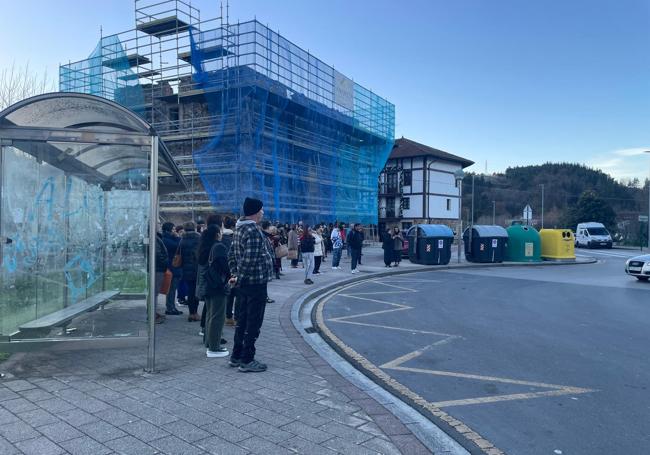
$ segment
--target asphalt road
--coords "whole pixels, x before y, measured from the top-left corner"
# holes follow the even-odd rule
[[[342,341],[408,388],[461,421],[508,454],[650,454],[650,283],[643,283],[623,273],[624,259],[639,253],[625,250],[578,251],[577,255],[590,255],[600,259],[597,264],[547,267],[487,268],[417,273],[374,280],[345,289],[326,303],[323,312],[326,324]]]

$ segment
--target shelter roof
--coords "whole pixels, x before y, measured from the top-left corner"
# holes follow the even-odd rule
[[[133,112],[116,103],[97,96],[75,93],[48,93],[23,100],[0,112],[0,138],[11,142],[15,146],[58,168],[81,175],[89,181],[106,185],[118,174],[132,170],[148,170],[152,137],[158,140],[160,188],[161,193],[177,191],[187,188],[185,180],[167,148],[150,125]],[[39,144],[29,148],[26,144]]]

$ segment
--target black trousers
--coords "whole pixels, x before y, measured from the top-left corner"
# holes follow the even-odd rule
[[[253,284],[240,286],[237,291],[237,304],[235,310],[235,316],[237,323],[234,338],[234,343],[232,353],[232,358],[240,360],[243,363],[248,363],[254,359],[256,350],[255,343],[259,336],[264,316],[267,294],[267,283],[263,284]]]
[[[314,268],[313,273],[319,272],[322,260],[322,256],[315,256],[314,258],[315,264]]]
[[[192,281],[186,280],[188,289],[187,300],[188,308],[190,314],[196,314],[198,310],[199,302],[196,296],[196,281]]]

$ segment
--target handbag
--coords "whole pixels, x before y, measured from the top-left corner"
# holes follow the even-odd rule
[[[288,256],[289,252],[287,245],[281,244],[279,244],[275,249],[275,254],[276,258],[282,258],[286,256]]]
[[[170,289],[173,275],[171,271],[167,269],[164,274],[163,279],[161,283],[159,291],[161,295],[162,294],[167,295]]]
[[[295,260],[298,259],[298,251],[296,250],[288,250],[287,258],[291,260]]]
[[[183,262],[182,261],[182,256],[181,243],[180,241],[172,261],[172,267],[177,268],[181,267]]]

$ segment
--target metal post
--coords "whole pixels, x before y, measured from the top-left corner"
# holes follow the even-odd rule
[[[156,238],[158,211],[158,140],[157,136],[151,136],[151,142],[149,187],[150,193],[149,238],[148,263],[148,293],[147,297],[148,319],[148,350],[146,371],[149,373],[155,373],[155,312],[157,292],[155,276],[156,272],[155,264],[156,254]]]
[[[474,222],[474,199],[475,189],[474,191],[475,185],[474,187],[475,179],[475,174],[473,174],[472,177],[472,184],[471,207],[471,215],[469,231],[468,243],[470,254],[472,251],[472,238]]]
[[[544,185],[542,182],[542,229],[544,229]]]
[[[648,180],[648,198],[649,196],[648,205],[648,218],[647,226],[648,240],[648,248],[650,251],[650,180]],[[643,153],[650,153],[650,150],[644,150]],[[640,243],[642,247],[642,241],[640,238]]]
[[[457,262],[460,263],[461,261],[461,253],[462,231],[462,178],[458,180],[459,184],[459,202],[458,225],[458,239]]]
[[[493,200],[492,202],[493,208],[493,225],[496,225],[496,216],[495,218],[496,212],[496,201]]]

